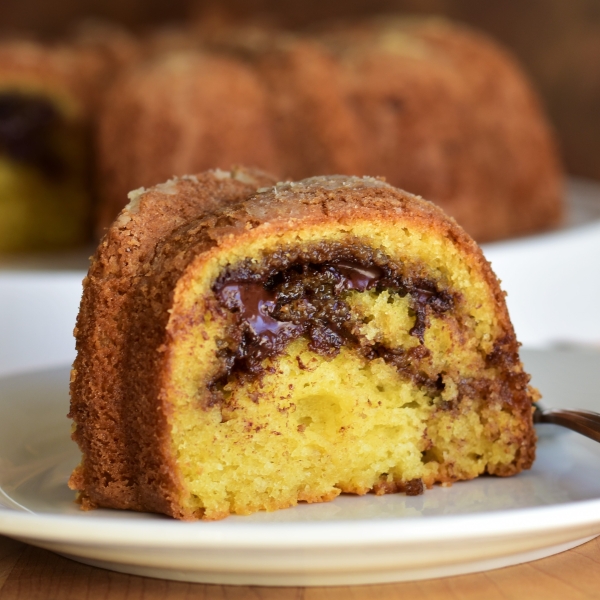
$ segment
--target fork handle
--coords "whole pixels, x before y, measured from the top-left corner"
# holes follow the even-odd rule
[[[550,423],[565,427],[570,429],[596,441],[600,443],[600,414],[589,411],[570,410],[560,409],[550,409],[540,410],[536,410],[535,421],[541,423]]]

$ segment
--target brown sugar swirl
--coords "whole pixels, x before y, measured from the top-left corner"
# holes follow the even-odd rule
[[[84,508],[109,507],[159,512],[181,519],[212,519],[329,500],[341,493],[419,493],[437,483],[449,484],[484,474],[510,476],[530,467],[536,450],[530,403],[536,396],[520,363],[517,342],[499,283],[477,245],[452,219],[428,202],[371,177],[326,176],[276,184],[262,173],[240,169],[191,175],[135,193],[98,248],[86,280],[77,327],[77,355],[72,374],[70,416],[75,422],[74,436],[84,455],[70,482]]]
[[[225,364],[225,374],[216,382],[223,384],[232,373],[244,376],[257,376],[264,372],[263,360],[281,353],[290,342],[302,336],[307,337],[309,350],[324,356],[335,357],[343,345],[349,345],[370,356],[378,355],[387,360],[394,361],[393,349],[382,347],[376,348],[357,333],[356,317],[345,299],[348,291],[387,290],[402,297],[409,295],[411,309],[415,315],[415,323],[409,332],[423,343],[428,313],[443,314],[453,308],[453,298],[450,292],[439,290],[436,282],[404,274],[403,264],[396,264],[384,255],[356,242],[350,245],[322,244],[300,251],[283,250],[265,259],[258,268],[250,261],[222,274],[213,287],[221,305],[236,315],[235,322],[229,329],[229,342],[221,351]]]

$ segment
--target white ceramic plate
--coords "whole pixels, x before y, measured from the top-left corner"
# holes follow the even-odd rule
[[[61,368],[0,379],[0,532],[92,565],[147,576],[212,583],[274,585],[333,585],[386,582],[445,576],[505,566],[542,557],[573,547],[600,533],[600,444],[550,426],[543,426],[537,460],[532,470],[509,479],[485,477],[448,488],[436,487],[421,496],[343,496],[328,504],[306,505],[273,513],[261,513],[248,517],[232,517],[220,522],[181,523],[155,515],[103,510],[81,513],[65,483],[78,458],[78,451],[69,438],[67,383],[68,368]],[[526,366],[533,372],[534,382],[546,394],[546,404],[599,409],[600,401],[600,353],[580,351],[526,351]]]

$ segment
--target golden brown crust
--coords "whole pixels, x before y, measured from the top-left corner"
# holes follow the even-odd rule
[[[165,455],[160,432],[164,432],[164,418],[156,397],[136,395],[135,384],[143,384],[155,370],[150,363],[144,364],[145,376],[137,380],[127,371],[130,360],[137,359],[148,349],[155,353],[157,344],[146,324],[143,331],[130,332],[130,323],[137,315],[138,291],[144,280],[158,243],[183,224],[217,209],[220,204],[247,198],[258,186],[271,184],[274,180],[260,173],[238,169],[231,174],[217,171],[167,182],[148,191],[140,190],[131,194],[131,202],[106,234],[93,258],[88,275],[84,281],[84,291],[75,331],[78,355],[73,366],[71,382],[71,415],[77,426],[74,436],[83,453],[82,467],[74,474],[71,486],[82,491],[82,499],[88,507],[98,505],[116,508],[128,508],[173,514],[171,493],[174,486],[169,456]],[[169,315],[161,307],[157,307],[161,325]]]
[[[94,197],[92,139],[97,110],[109,81],[130,62],[136,60],[136,43],[126,34],[112,28],[85,27],[72,39],[60,44],[44,44],[32,41],[18,40],[0,44],[0,94],[16,94],[50,107],[58,112],[60,125],[47,143],[52,147],[51,159],[59,176],[44,179],[38,185],[34,179],[26,185],[12,183],[14,177],[19,177],[18,164],[13,174],[2,179],[2,195],[14,196],[15,209],[11,212],[21,216],[16,219],[9,217],[9,222],[16,223],[14,240],[4,243],[5,248],[16,250],[66,246],[79,244],[91,238],[92,205]],[[43,135],[37,128],[32,135]]]
[[[96,254],[84,285],[84,293],[76,330],[78,355],[73,368],[71,416],[78,425],[74,435],[84,454],[82,466],[73,476],[72,486],[80,490],[87,507],[96,505],[161,512],[186,520],[201,516],[182,507],[178,500],[180,486],[167,441],[169,433],[163,400],[169,394],[172,342],[194,325],[179,305],[199,266],[213,255],[254,239],[300,229],[308,225],[342,223],[349,226],[363,219],[410,222],[452,240],[461,253],[467,254],[495,296],[500,336],[490,360],[506,374],[495,393],[512,412],[521,416],[520,448],[516,462],[495,471],[499,475],[508,475],[529,467],[533,459],[535,438],[531,422],[531,401],[517,351],[518,347],[499,284],[478,247],[452,219],[445,216],[437,206],[372,178],[318,177],[296,183],[273,184],[267,177],[241,171],[232,179],[218,172],[171,182],[133,195],[133,203],[111,227]]]

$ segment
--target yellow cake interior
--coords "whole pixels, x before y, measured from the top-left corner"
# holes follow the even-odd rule
[[[169,327],[173,338],[169,360],[170,379],[166,387],[170,412],[171,448],[181,484],[181,504],[208,519],[292,506],[298,502],[330,500],[342,492],[355,493],[401,491],[420,493],[419,487],[476,477],[485,472],[503,474],[517,452],[520,422],[502,403],[465,392],[464,381],[484,381],[497,375],[485,360],[493,348],[498,329],[494,297],[470,256],[460,252],[451,240],[412,223],[408,227],[360,221],[334,227],[314,226],[269,237],[248,235],[246,242],[195,261],[178,284]],[[215,299],[211,287],[221,270],[249,256],[259,258],[284,245],[306,245],[316,240],[344,241],[350,236],[420,269],[455,293],[457,300],[453,312],[430,317],[423,341],[430,354],[417,364],[424,377],[444,382],[440,391],[419,384],[380,358],[368,360],[354,348],[344,346],[333,359],[310,350],[306,338],[292,340],[283,353],[266,361],[267,372],[260,378],[246,381],[230,380],[223,390],[223,402],[210,406],[204,398],[208,378],[218,368],[217,346],[229,316],[210,311]],[[419,339],[409,333],[416,321],[409,295],[402,297],[386,291],[345,291],[345,298],[364,338],[407,350],[422,345]],[[197,326],[186,330],[177,327],[178,320],[195,319]]]

